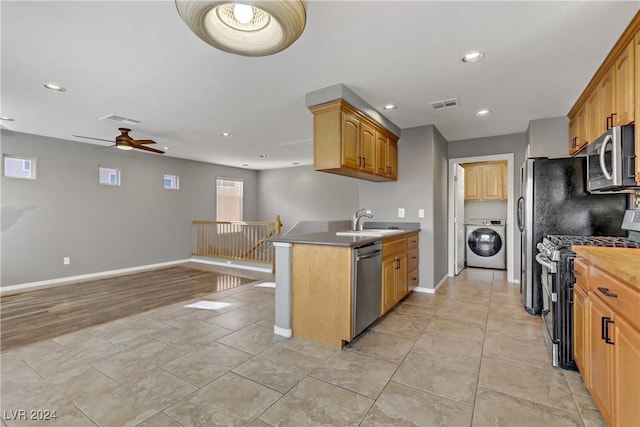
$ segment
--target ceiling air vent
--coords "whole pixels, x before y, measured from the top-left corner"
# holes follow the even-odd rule
[[[436,110],[446,109],[458,107],[460,105],[458,100],[457,98],[454,98],[450,99],[432,102],[428,103]]]
[[[140,121],[120,116],[113,114],[109,114],[109,115],[99,118],[99,120],[104,120],[106,119],[116,121],[122,123],[131,125],[135,125],[140,123]]]

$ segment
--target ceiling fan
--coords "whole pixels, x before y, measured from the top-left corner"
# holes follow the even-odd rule
[[[149,147],[145,146],[148,144],[156,144],[156,142],[152,140],[135,140],[128,134],[131,130],[127,128],[119,128],[121,134],[115,137],[115,147],[124,150],[138,149],[151,152],[160,154],[164,154],[164,151]],[[77,135],[73,135],[71,136],[82,138],[104,141],[109,142],[113,141],[104,139]]]

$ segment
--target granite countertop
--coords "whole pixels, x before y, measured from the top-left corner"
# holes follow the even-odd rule
[[[640,289],[640,249],[604,247],[573,246],[573,250],[579,256],[584,258],[591,264],[607,272],[613,276],[639,289]]]
[[[411,229],[398,229],[391,233],[386,234],[380,237],[364,236],[339,236],[333,231],[288,235],[270,238],[269,241],[276,242],[298,244],[327,245],[345,247],[357,247],[378,241],[395,238],[420,231],[419,227]]]

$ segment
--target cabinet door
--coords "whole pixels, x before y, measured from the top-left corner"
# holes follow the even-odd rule
[[[387,160],[388,174],[391,179],[396,180],[398,176],[398,171],[397,142],[392,140],[388,140],[387,156]]]
[[[601,115],[600,100],[598,96],[599,92],[596,88],[590,95],[586,102],[585,109],[585,113],[586,125],[583,127],[586,133],[585,138],[586,142],[589,143],[593,141],[602,134],[602,127],[600,124],[602,120],[600,116]]]
[[[391,308],[393,307],[396,301],[396,257],[393,257],[382,260],[382,292],[381,315],[387,312]]]
[[[399,255],[397,259],[396,280],[396,301],[398,301],[404,297],[408,292],[408,279],[407,258],[407,254]]]
[[[381,176],[388,176],[387,160],[388,140],[386,136],[376,131],[376,141],[375,164],[375,174]]]
[[[481,168],[478,166],[464,166],[465,188],[465,200],[481,200],[482,196],[482,183]]]
[[[615,126],[620,126],[628,124],[634,121],[634,103],[635,99],[634,92],[634,43],[632,40],[618,57],[615,62],[614,95],[615,108],[614,109],[615,115],[613,119]]]
[[[590,381],[588,373],[589,372],[588,353],[588,338],[587,333],[589,325],[588,322],[588,298],[586,293],[580,286],[575,286],[573,291],[574,293],[574,310],[573,314],[574,328],[573,342],[574,354],[574,359],[579,370],[583,377],[585,384],[589,387]]]
[[[591,367],[590,380],[590,385],[589,389],[607,425],[611,425],[611,415],[613,407],[613,380],[612,376],[613,368],[613,355],[612,346],[604,340],[605,333],[613,334],[613,325],[607,324],[606,319],[612,319],[612,315],[610,311],[602,301],[592,293],[589,298],[590,302],[590,331],[589,342],[590,346],[589,357],[589,363]],[[614,335],[610,335],[612,339]]]
[[[342,136],[341,159],[341,166],[354,169],[359,169],[360,162],[359,157],[360,123],[356,116],[346,112],[342,112]]]
[[[600,109],[599,117],[597,117],[596,132],[600,135],[611,127],[610,117],[614,112],[615,108],[614,101],[614,75],[615,67],[611,67],[602,78],[598,87],[598,94]]]
[[[614,376],[615,390],[614,398],[615,402],[614,425],[623,426],[640,426],[640,333],[630,325],[618,317],[615,321],[614,350],[614,356],[615,372]]]
[[[482,167],[483,183],[483,189],[482,200],[502,200],[503,198],[502,168],[500,164],[493,164]]]
[[[369,173],[375,173],[376,138],[376,133],[374,128],[361,121],[360,126],[360,169]]]
[[[635,95],[635,122],[636,126],[635,137],[635,153],[640,153],[640,32],[638,32],[635,37]],[[640,155],[636,155],[636,181],[640,186]]]

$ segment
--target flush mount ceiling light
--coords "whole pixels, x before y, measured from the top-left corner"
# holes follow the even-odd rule
[[[223,132],[222,131],[221,136],[226,137],[232,136],[231,135],[231,133],[227,132]]]
[[[386,110],[392,110],[396,108],[397,107],[393,104],[387,104],[383,107],[385,111]]]
[[[191,30],[200,38],[207,43],[221,50],[246,56],[265,56],[277,53],[287,48],[299,38],[303,31],[306,23],[306,0],[271,0],[238,2],[220,1],[201,1],[175,0],[178,13]]]
[[[491,114],[491,111],[487,109],[482,109],[477,112],[474,114],[478,117],[483,117],[487,116]]]
[[[484,53],[477,51],[473,51],[475,52],[470,52],[466,54],[462,57],[460,61],[463,63],[475,63],[481,61],[484,57]]]
[[[57,84],[53,83],[48,83],[43,85],[46,88],[52,91],[61,92],[65,92],[66,90],[65,88]]]

